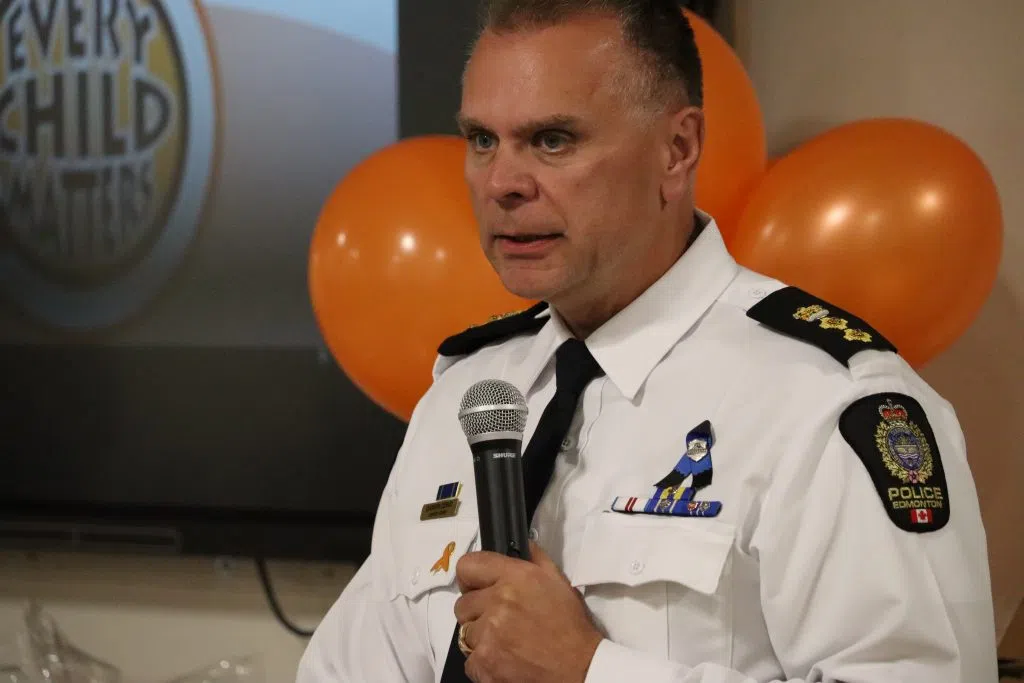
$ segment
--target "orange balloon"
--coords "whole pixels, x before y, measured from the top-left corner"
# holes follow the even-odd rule
[[[721,35],[707,22],[692,11],[684,9],[684,13],[691,23],[702,62],[703,73],[706,138],[696,177],[695,199],[697,206],[713,216],[724,234],[733,231],[748,198],[764,174],[767,156],[765,127],[756,91],[740,59]]]
[[[502,312],[523,308],[532,304],[508,293],[483,255],[463,173],[466,142],[455,136],[427,136],[407,139],[379,151],[359,164],[339,183],[321,210],[311,244],[308,280],[314,312],[328,348],[347,375],[366,395],[395,416],[408,420],[416,403],[431,384],[431,371],[438,345],[445,337]]]
[[[926,123],[901,119],[876,119],[847,124],[820,135],[776,162],[751,198],[736,232],[726,241],[735,258],[744,265],[800,287],[865,319],[887,337],[913,366],[920,367],[954,342],[971,324],[992,289],[1001,257],[1003,222],[997,189],[983,162],[966,144],[946,131]]]

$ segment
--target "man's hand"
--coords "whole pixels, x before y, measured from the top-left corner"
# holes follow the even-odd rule
[[[457,563],[456,572],[462,595],[455,604],[455,615],[460,625],[466,625],[465,642],[473,650],[466,661],[466,674],[476,683],[583,683],[591,660],[603,637],[591,621],[582,598],[559,569],[539,546],[530,542],[532,561],[525,561],[490,552],[475,552],[464,555]]]

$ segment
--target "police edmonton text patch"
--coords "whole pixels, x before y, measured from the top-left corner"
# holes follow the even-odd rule
[[[897,393],[879,393],[859,399],[846,408],[839,421],[840,432],[865,465],[893,522],[900,528],[912,532],[926,532],[939,530],[948,523],[950,512],[945,476],[936,439],[921,405],[913,397]]]

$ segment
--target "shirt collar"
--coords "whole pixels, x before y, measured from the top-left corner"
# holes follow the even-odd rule
[[[695,241],[666,273],[637,298],[587,338],[586,344],[608,377],[622,394],[632,401],[657,364],[709,309],[739,272],[739,267],[727,250],[716,223],[705,213],[697,211],[697,220],[705,226]],[[559,345],[572,336],[557,313],[551,309],[551,321],[540,330],[516,372],[517,385],[526,393],[530,392]]]

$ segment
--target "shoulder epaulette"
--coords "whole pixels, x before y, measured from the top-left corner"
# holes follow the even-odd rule
[[[460,333],[445,339],[438,348],[439,355],[451,357],[470,354],[491,343],[518,335],[537,331],[549,320],[548,316],[539,315],[548,308],[547,302],[541,302],[521,312],[496,317],[485,323],[471,327]]]
[[[839,362],[847,366],[851,357],[860,351],[870,349],[897,352],[896,347],[880,333],[862,319],[796,287],[785,287],[765,297],[747,311],[749,317],[779,332],[807,342],[824,350]]]

